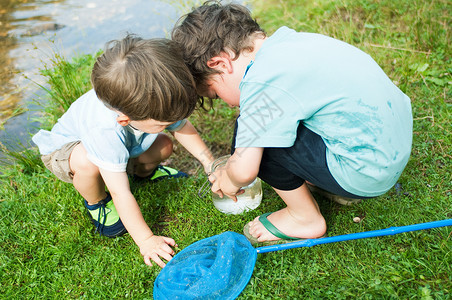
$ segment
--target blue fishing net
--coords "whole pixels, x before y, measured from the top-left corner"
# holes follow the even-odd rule
[[[224,233],[198,241],[179,252],[161,271],[155,281],[153,293],[154,299],[234,299],[240,294],[249,281],[252,275],[257,256],[256,250],[243,235],[233,232],[224,232]]]

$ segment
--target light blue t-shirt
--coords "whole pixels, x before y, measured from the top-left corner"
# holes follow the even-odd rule
[[[157,137],[157,134],[149,134],[136,130],[129,126],[122,126],[116,122],[117,113],[105,106],[97,97],[94,90],[90,90],[74,102],[70,107],[54,126],[51,131],[41,130],[31,139],[39,148],[41,155],[49,154],[60,148],[67,143],[75,141],[81,141],[88,154],[88,159],[100,168],[113,172],[125,172],[129,158],[137,157],[149,148]],[[170,125],[166,129],[173,131],[179,130],[185,123],[185,119]]]
[[[412,141],[412,117],[410,99],[396,87],[373,59],[362,51],[348,44],[332,38],[318,34],[298,32],[283,26],[265,41],[257,53],[254,61],[250,64],[240,85],[240,113],[235,147],[290,147],[294,143],[299,122],[303,122],[306,127],[322,137],[327,147],[326,156],[328,167],[334,178],[345,190],[356,195],[372,197],[383,194],[396,183],[409,158]]]

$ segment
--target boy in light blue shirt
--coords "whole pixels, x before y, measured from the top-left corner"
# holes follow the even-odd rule
[[[288,207],[276,212],[262,215],[245,226],[244,233],[253,242],[322,237],[326,231],[325,221],[310,190],[319,192],[331,199],[344,204],[356,203],[361,199],[382,195],[394,185],[408,162],[412,140],[412,119],[410,99],[396,87],[369,55],[346,43],[319,34],[298,32],[283,26],[268,38],[244,6],[235,4],[222,5],[216,2],[210,2],[197,8],[182,19],[173,30],[172,38],[184,47],[184,58],[196,80],[199,94],[211,98],[220,98],[230,105],[240,107],[234,138],[234,152],[225,167],[211,176],[212,191],[234,199],[242,187],[250,183],[258,176],[274,188]]]
[[[193,77],[183,62],[180,49],[177,44],[166,39],[156,39],[144,40],[131,34],[122,40],[110,42],[105,51],[97,60],[92,71],[91,80],[94,88],[76,100],[50,131],[40,130],[32,139],[38,146],[45,166],[61,180],[72,183],[76,189],[83,197],[91,219],[100,235],[114,237],[128,232],[138,246],[146,264],[151,265],[151,260],[163,268],[165,264],[162,259],[169,261],[175,253],[171,247],[177,245],[172,238],[154,235],[142,216],[140,209],[130,190],[128,174],[142,180],[154,180],[171,177],[187,176],[186,174],[159,164],[172,154],[173,144],[170,138],[161,132],[166,129],[208,170],[213,157],[191,123],[186,119],[200,102],[196,92]]]

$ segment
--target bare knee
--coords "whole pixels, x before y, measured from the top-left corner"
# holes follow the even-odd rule
[[[70,157],[70,163],[71,171],[73,172],[74,176],[78,175],[91,176],[95,176],[100,175],[99,168],[88,159],[86,150],[82,144],[78,144],[73,150]]]
[[[173,151],[173,143],[171,139],[167,135],[163,134],[159,134],[154,142],[150,148],[138,157],[136,164],[134,168],[134,173],[141,177],[145,177],[151,174],[154,169],[163,161],[170,157]]]
[[[156,139],[156,140],[153,145],[154,147],[154,145],[159,149],[161,161],[165,160],[169,158],[173,152],[173,143],[171,139],[165,134],[159,134]]]

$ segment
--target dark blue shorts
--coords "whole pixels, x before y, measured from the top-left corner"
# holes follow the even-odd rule
[[[336,181],[331,174],[328,168],[326,160],[326,145],[321,137],[307,128],[306,128],[301,121],[297,131],[297,137],[292,147],[284,148],[264,148],[263,156],[261,162],[258,177],[274,188],[281,190],[293,190],[301,186],[306,181],[334,194],[350,198],[362,198],[364,197],[352,194],[343,189]],[[231,153],[234,153],[235,145],[236,128],[235,128]]]

